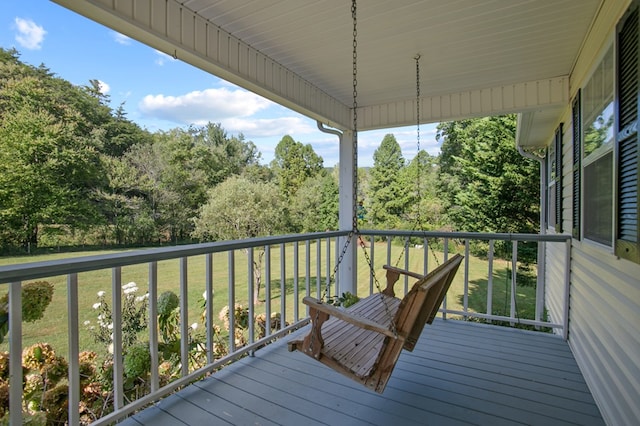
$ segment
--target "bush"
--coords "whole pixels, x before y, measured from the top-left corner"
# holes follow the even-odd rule
[[[22,320],[25,322],[34,322],[42,318],[46,309],[49,305],[52,299],[54,290],[54,286],[50,283],[46,281],[35,281],[37,282],[28,283],[22,286]],[[9,294],[7,293],[0,298],[0,343],[4,342],[4,338],[8,332],[9,322],[8,310],[9,300]]]
[[[151,366],[151,356],[148,343],[138,343],[128,349],[128,350],[124,357],[123,368],[124,366],[124,373],[127,378],[146,378],[150,372]]]

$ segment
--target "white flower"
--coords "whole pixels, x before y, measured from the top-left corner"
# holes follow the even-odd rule
[[[198,324],[197,323],[193,323],[191,326],[192,329],[195,330],[198,328]]]
[[[124,285],[122,288],[125,289],[136,287],[137,289],[137,285],[134,281],[130,282]]]
[[[111,323],[106,327],[111,330],[112,328],[113,330],[113,323]]]
[[[145,293],[144,295],[136,297],[135,300],[137,302],[142,302],[147,299],[149,298],[149,293]]]
[[[93,309],[97,309],[100,308],[101,304],[99,303],[94,303],[93,305]]]
[[[114,346],[112,342],[111,344],[109,344],[108,348],[108,352],[111,354],[113,354],[113,350]]]
[[[100,291],[96,294],[99,295],[97,296],[101,298],[105,296],[105,292],[104,291]]]
[[[90,322],[91,321],[87,320],[85,321],[84,322],[85,327],[86,326],[90,324]]]
[[[138,289],[139,288],[135,286],[135,282],[134,284],[133,282],[134,286],[131,286],[124,289],[124,294],[128,295],[129,294],[136,292]]]

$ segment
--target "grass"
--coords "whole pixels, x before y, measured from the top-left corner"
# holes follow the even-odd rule
[[[34,323],[23,323],[23,348],[39,342],[48,342],[61,355],[66,356],[67,350],[68,320],[66,275],[46,279],[55,285],[53,300],[42,319]],[[306,293],[305,260],[305,245],[299,244],[299,254],[298,301],[294,300],[293,245],[287,245],[285,252],[285,275],[284,298],[281,290],[280,249],[276,247],[271,248],[271,290],[268,300],[272,312],[279,312],[282,299],[287,309],[287,321],[293,322],[293,305],[297,303],[300,317],[306,316],[306,307],[300,302]],[[97,301],[97,291],[105,291],[109,301],[111,297],[111,269],[79,273],[79,304],[80,350],[100,350],[83,324],[88,321],[95,325],[97,313],[91,306]],[[188,259],[188,297],[189,323],[200,322],[202,295],[205,290],[205,256],[197,256]],[[468,308],[473,312],[486,312],[487,276],[487,261],[470,255],[468,260],[469,288]],[[504,315],[509,314],[510,286],[509,262],[496,260],[494,264],[493,313]],[[213,262],[214,292],[213,305],[215,316],[228,303],[229,261],[226,253],[215,253]],[[179,295],[179,259],[158,262],[158,292],[173,291]],[[235,256],[235,302],[247,305],[248,289],[247,255],[242,251],[236,251]],[[39,261],[46,261],[65,258],[118,252],[118,250],[105,251],[77,252],[1,258],[0,265]],[[122,285],[132,281],[138,283],[139,295],[145,294],[148,284],[148,264],[122,267]],[[456,276],[447,297],[447,308],[463,310],[463,303],[465,266],[463,262]],[[406,261],[410,270],[422,272],[423,250],[410,249],[408,260],[402,255],[402,246],[391,245],[391,257],[393,263],[400,258],[399,267],[404,267]],[[517,303],[521,317],[532,318],[535,307],[535,287],[518,286]],[[369,266],[365,259],[363,250],[358,249],[358,294],[369,295]],[[385,284],[382,266],[386,260],[386,243],[377,243],[375,249],[375,257],[373,261],[380,286]],[[316,274],[316,242],[310,244],[311,272],[311,296],[317,295],[318,278]],[[442,253],[429,252],[429,271],[438,263],[442,263]],[[264,297],[264,284],[261,290],[262,302],[254,308],[256,315],[265,311],[267,304]],[[326,266],[322,265],[320,284],[323,292],[327,273]],[[330,274],[335,266],[335,249],[331,247],[332,260]],[[322,240],[321,255],[324,260],[326,254],[326,245]],[[396,284],[396,292],[402,294],[403,281]],[[0,350],[9,350],[6,342],[0,346]],[[263,281],[266,279],[263,260]],[[373,292],[378,292],[374,284]]]

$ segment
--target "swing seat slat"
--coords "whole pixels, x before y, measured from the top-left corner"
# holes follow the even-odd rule
[[[383,292],[369,296],[346,309],[340,309],[311,297],[304,297],[303,302],[310,307],[311,329],[304,339],[289,342],[288,346],[290,351],[298,350],[352,379],[379,393],[383,392],[390,377],[396,362],[403,348],[412,351],[426,323],[432,322],[463,258],[461,255],[456,255],[425,276],[386,265],[387,275],[387,286]],[[393,286],[401,275],[407,275],[418,279],[402,300],[394,296]]]

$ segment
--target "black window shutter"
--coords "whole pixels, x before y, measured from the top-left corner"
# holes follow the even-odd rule
[[[555,230],[559,233],[563,231],[562,226],[562,206],[563,202],[562,195],[562,165],[562,130],[563,126],[561,123],[555,134],[555,168],[556,166],[555,175],[556,179],[555,188]]]
[[[581,160],[582,154],[581,150],[582,142],[581,107],[581,91],[579,90],[573,102],[572,109],[572,123],[573,145],[573,177],[572,190],[572,236],[576,239],[581,239],[581,224],[580,220],[581,214]]]
[[[640,98],[638,88],[639,72],[638,68],[639,50],[639,11],[640,1],[635,0],[617,25],[617,59],[616,150],[617,173],[616,178],[617,192],[616,209],[616,234],[615,251],[616,255],[640,264],[640,231],[638,225],[639,207],[638,203],[639,181],[639,165],[638,112]]]

